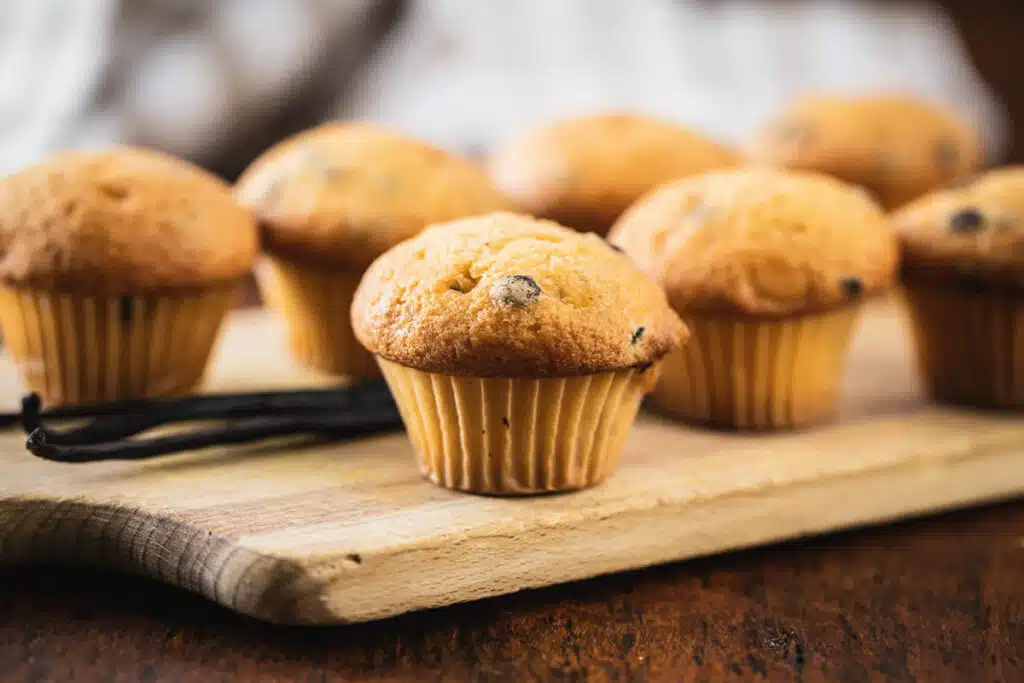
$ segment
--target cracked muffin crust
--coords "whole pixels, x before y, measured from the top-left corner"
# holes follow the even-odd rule
[[[663,183],[709,170],[739,165],[739,157],[730,149],[671,122],[627,114],[602,114],[559,122],[531,130],[513,139],[495,153],[490,162],[491,175],[495,183],[527,213],[552,220],[580,231],[605,234],[616,219],[628,206],[647,191]]]
[[[552,377],[580,375],[651,364],[679,345],[686,330],[666,302],[663,292],[627,258],[593,234],[580,234],[554,223],[503,212],[435,226],[389,251],[369,268],[356,293],[352,316],[357,338],[372,352],[388,360],[425,371],[477,377]]]
[[[893,281],[898,255],[896,240],[880,207],[856,188],[829,177],[813,173],[753,168],[715,172],[671,183],[649,194],[623,215],[609,235],[609,241],[621,247],[666,290],[670,302],[677,311],[717,311],[753,315],[778,316],[833,308],[886,289]]]
[[[907,276],[931,279],[968,280],[1015,289],[1024,289],[1024,167],[1010,167],[989,172],[958,188],[940,191],[919,199],[892,215],[892,222],[903,247],[903,268]]]
[[[64,152],[0,180],[0,280],[14,284],[107,295],[208,285],[236,280],[249,272],[258,247],[257,233],[250,216],[236,205],[227,186],[216,177],[184,161],[151,150],[123,147],[106,150]]]
[[[901,95],[864,95],[844,97],[821,94],[803,97],[793,102],[770,124],[757,133],[748,152],[755,162],[790,168],[819,171],[865,187],[887,208],[893,209],[937,188],[956,182],[978,170],[983,162],[981,143],[975,131],[955,114],[925,101]]]
[[[507,208],[510,204],[490,183],[485,173],[466,160],[409,137],[366,123],[329,123],[291,137],[261,155],[242,175],[235,188],[240,203],[251,211],[261,225],[266,251],[294,260],[361,270],[386,250],[431,224]]]

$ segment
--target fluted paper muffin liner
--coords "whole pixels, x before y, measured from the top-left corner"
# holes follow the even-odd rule
[[[200,382],[224,318],[237,301],[242,285],[235,283],[211,289],[186,293],[109,297],[49,292],[5,286],[0,288],[0,322],[8,352],[19,367],[28,390],[39,393],[48,405],[89,403],[187,393]]]
[[[289,346],[292,356],[303,365],[326,373],[359,377],[370,377],[380,375],[372,355],[361,346],[354,336],[350,320],[350,309],[354,293],[359,283],[360,275],[346,271],[326,270],[269,256],[259,264],[256,273],[260,288],[267,303],[284,317],[287,328]]]
[[[573,377],[544,379],[459,377],[425,372],[377,359],[401,413],[423,474],[436,484],[453,489],[486,494],[521,495],[577,489],[596,484],[613,472],[641,401],[658,374],[655,366]]]
[[[719,317],[708,315],[692,315],[685,319],[692,335],[688,343],[665,359],[661,380],[652,395],[652,403],[663,411],[691,422],[718,427],[742,429],[773,429],[799,426],[829,420],[836,412],[844,363],[860,306],[850,306],[828,312],[778,318]]]
[[[927,390],[935,400],[990,408],[1024,408],[1024,296],[1008,292],[976,291],[950,284],[924,283],[907,283],[904,293],[911,324],[918,366]]]

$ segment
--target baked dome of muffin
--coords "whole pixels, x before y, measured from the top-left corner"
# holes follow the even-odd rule
[[[0,280],[16,285],[105,294],[204,286],[239,279],[249,271],[258,248],[258,234],[250,216],[233,201],[230,190],[221,180],[191,164],[154,151],[128,147],[105,150],[64,152],[0,180]]]
[[[978,281],[1000,286],[1016,288],[1024,288],[1024,166],[1004,168],[981,175],[970,184],[933,193],[906,206],[892,216],[892,223],[902,242],[904,270],[909,277]]]
[[[865,95],[844,97],[821,94],[797,99],[755,137],[749,152],[752,160],[782,167],[819,171],[865,187],[887,208],[893,208],[972,173],[981,166],[983,154],[980,141],[972,127],[953,113],[925,101],[902,95]]]
[[[264,153],[246,170],[235,187],[238,200],[255,215],[262,227],[266,251],[282,257],[361,270],[391,246],[411,237],[430,224],[507,208],[509,202],[491,185],[485,173],[470,162],[422,142],[368,123],[329,123],[291,137]]]
[[[550,219],[578,230],[605,234],[618,216],[635,200],[650,189],[666,182],[705,171],[737,165],[740,158],[728,148],[668,121],[625,114],[602,114],[558,122],[531,130],[511,140],[492,157],[490,167],[495,183],[527,213]]]
[[[357,339],[372,352],[389,361],[428,372],[477,377],[553,377],[589,374],[651,364],[679,345],[686,333],[677,315],[668,307],[663,292],[627,258],[595,235],[578,233],[551,222],[508,213],[498,213],[434,226],[383,255],[367,270],[354,299],[352,317]]]
[[[831,308],[887,288],[893,279],[898,253],[895,239],[880,208],[860,190],[835,179],[814,173],[753,168],[715,172],[671,183],[650,193],[626,212],[613,228],[608,240],[620,246],[666,289],[669,301],[678,311],[697,310],[763,315],[787,315]]]

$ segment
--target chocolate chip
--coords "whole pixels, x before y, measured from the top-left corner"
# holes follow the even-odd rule
[[[122,324],[127,325],[132,322],[134,315],[134,298],[128,295],[120,296],[119,303],[119,317]]]
[[[959,167],[960,155],[957,145],[953,142],[948,140],[940,140],[934,144],[934,154],[935,162],[940,169],[948,171],[954,171]]]
[[[509,427],[510,429],[510,422],[507,416],[503,416],[501,421],[502,421],[503,426],[508,429]]]
[[[643,336],[645,331],[645,327],[641,325],[636,328],[632,335],[630,342],[631,345],[634,345],[640,341]]]
[[[613,250],[619,253],[624,253],[624,251],[619,245],[609,242],[608,241],[608,246]]]
[[[949,219],[949,231],[957,233],[971,233],[979,231],[984,227],[985,221],[983,214],[977,208],[971,207],[965,207],[955,212]]]
[[[542,291],[540,287],[531,277],[523,275],[514,275],[501,278],[490,288],[490,297],[500,305],[522,308],[529,306],[536,302]]]
[[[863,291],[863,282],[860,278],[852,276],[845,276],[840,279],[839,283],[843,291],[847,296],[854,297],[859,296]]]
[[[651,367],[653,366],[653,362],[647,362],[636,366],[637,372],[641,374],[645,372]]]

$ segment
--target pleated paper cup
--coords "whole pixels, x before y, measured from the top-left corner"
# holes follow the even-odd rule
[[[351,303],[361,275],[346,271],[330,270],[267,256],[258,266],[256,274],[261,291],[267,303],[284,317],[287,328],[289,346],[292,356],[304,366],[330,374],[360,377],[379,376],[379,371],[372,355],[361,346],[354,336],[350,320]]]
[[[904,297],[909,313],[919,369],[926,388],[935,400],[986,408],[1024,408],[1024,296],[1007,292],[973,291],[961,286],[931,283],[906,283]]]
[[[188,293],[109,297],[48,292],[12,287],[0,287],[0,319],[8,352],[19,367],[28,390],[39,393],[47,405],[82,404],[187,393],[200,383],[224,317],[238,300],[242,285],[234,284]]]
[[[641,401],[657,377],[658,367],[638,368],[574,377],[545,379],[460,377],[424,372],[378,359],[399,409],[418,458],[421,472],[434,483],[447,488],[485,494],[520,495],[572,490],[597,484],[613,472]]]
[[[665,359],[662,377],[652,396],[652,403],[662,411],[689,422],[723,428],[759,430],[786,428],[826,421],[835,415],[845,360],[860,306],[850,306],[832,311],[790,317],[768,318],[691,315],[685,320],[692,334],[688,343]]]

